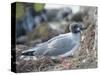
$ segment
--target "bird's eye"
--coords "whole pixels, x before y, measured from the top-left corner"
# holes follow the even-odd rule
[[[74,25],[74,29],[80,28],[78,26],[78,25]]]

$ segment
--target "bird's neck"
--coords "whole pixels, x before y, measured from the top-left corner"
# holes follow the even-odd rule
[[[74,32],[71,33],[73,38],[77,41],[79,40],[80,42],[81,37],[81,33],[72,33]]]

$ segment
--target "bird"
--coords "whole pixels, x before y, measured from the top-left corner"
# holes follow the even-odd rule
[[[69,33],[61,34],[52,38],[49,40],[45,42],[38,44],[34,47],[30,49],[24,51],[23,50],[21,55],[26,56],[34,56],[38,58],[39,57],[46,56],[44,57],[49,57],[53,59],[58,59],[72,55],[77,49],[79,47],[81,38],[81,31],[85,30],[86,28],[87,27],[83,27],[80,23],[73,23],[69,25],[70,32]]]

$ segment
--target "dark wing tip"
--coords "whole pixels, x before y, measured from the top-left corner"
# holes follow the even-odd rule
[[[34,52],[36,51],[27,51],[29,52],[24,52],[20,55],[29,56],[34,56]]]

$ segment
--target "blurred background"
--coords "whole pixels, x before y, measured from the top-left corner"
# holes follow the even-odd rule
[[[70,6],[62,5],[46,4],[36,3],[32,4],[28,3],[16,3],[16,33],[17,43],[29,43],[29,40],[28,39],[32,40],[30,41],[38,39],[42,41],[45,41],[56,35],[60,34],[61,33],[65,33],[65,29],[67,31],[69,31],[68,25],[70,21],[71,23],[71,19],[73,15],[74,14],[78,13],[80,9],[80,6]],[[23,40],[25,39],[27,38],[27,40]],[[81,22],[80,20],[79,22]],[[31,35],[28,35],[29,34]]]
[[[23,3],[17,2],[16,5],[16,66],[17,72],[23,72],[40,71],[63,70],[64,68],[61,64],[56,62],[52,63],[46,63],[43,61],[26,60],[20,59],[21,53],[22,51],[30,48],[35,46],[35,45],[46,41],[53,37],[57,36],[57,35],[70,32],[69,28],[71,23],[76,22],[82,23],[85,26],[83,27],[87,27],[87,30],[82,33],[81,42],[81,44],[79,48],[73,57],[69,57],[65,59],[71,63],[71,67],[68,69],[77,69],[92,68],[96,68],[97,66],[97,28],[97,7],[87,6],[79,6],[63,5],[39,3]],[[42,63],[42,67],[41,65]]]

